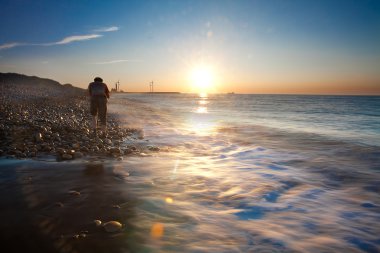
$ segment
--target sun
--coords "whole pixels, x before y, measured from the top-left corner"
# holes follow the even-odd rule
[[[197,92],[209,92],[212,88],[214,84],[214,76],[212,68],[207,66],[198,66],[194,68],[193,68],[190,74],[190,80],[193,87]]]

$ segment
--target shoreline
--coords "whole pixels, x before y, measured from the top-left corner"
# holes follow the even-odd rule
[[[106,134],[93,136],[90,129],[91,116],[89,110],[89,103],[86,91],[66,86],[57,87],[33,86],[25,84],[9,85],[1,84],[0,107],[0,188],[2,192],[0,199],[0,215],[4,220],[0,227],[2,248],[9,252],[124,252],[134,248],[137,243],[131,241],[130,235],[133,231],[133,225],[128,222],[135,217],[134,213],[136,199],[125,190],[129,187],[124,180],[129,176],[128,172],[121,171],[119,167],[125,157],[138,158],[160,150],[145,139],[140,129],[122,127],[116,116],[108,114],[107,121],[108,130]],[[121,223],[121,228],[110,228],[116,231],[110,233],[103,224],[111,221]],[[94,220],[100,220],[103,225],[97,226]]]
[[[192,252],[239,251],[243,252],[256,250],[288,252],[339,251],[360,251],[364,246],[375,251],[379,246],[376,236],[378,229],[372,226],[378,219],[379,169],[378,148],[326,138],[317,134],[275,130],[269,127],[244,124],[229,124],[221,123],[202,130],[197,124],[211,115],[193,114],[193,121],[188,121],[183,112],[176,107],[167,109],[160,104],[141,101],[115,95],[110,104],[109,110],[120,126],[143,129],[150,140],[138,139],[138,131],[123,139],[125,145],[135,145],[139,149],[122,160],[120,155],[89,154],[79,159],[57,162],[54,155],[23,159],[12,159],[0,158],[1,215],[5,221],[0,227],[3,247],[12,251],[53,252],[166,252],[179,251]],[[103,223],[111,221],[120,223],[120,228],[110,233],[102,226],[96,226],[95,219]],[[159,144],[161,153],[144,153],[152,143]],[[316,242],[328,238],[332,239],[323,244]]]
[[[57,161],[77,159],[88,156],[97,156],[123,159],[123,156],[140,154],[147,148],[136,144],[138,140],[144,139],[141,129],[122,128],[114,115],[107,114],[107,132],[96,136],[92,132],[88,98],[85,89],[78,92],[78,88],[64,86],[51,89],[44,87],[20,84],[12,85],[1,85],[2,92],[0,98],[2,102],[0,106],[0,137],[1,141],[0,150],[0,157],[4,156],[8,158],[35,158],[41,156],[55,156]],[[158,147],[148,147],[149,151],[159,151]],[[128,140],[130,144],[126,145],[124,140]]]

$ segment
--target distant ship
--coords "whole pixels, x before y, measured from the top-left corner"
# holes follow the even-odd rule
[[[234,92],[230,92],[226,94],[232,95],[235,94]]]

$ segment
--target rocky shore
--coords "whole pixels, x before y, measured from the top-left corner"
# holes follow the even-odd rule
[[[0,156],[5,156],[9,158],[31,158],[43,156],[55,156],[57,161],[68,160],[91,156],[106,156],[121,159],[124,155],[141,153],[139,146],[124,144],[127,138],[131,144],[135,140],[143,138],[140,130],[123,128],[110,115],[107,120],[108,129],[106,133],[94,134],[91,128],[91,116],[89,112],[89,102],[86,90],[77,88],[69,85],[52,84],[48,82],[38,82],[38,79],[31,81],[29,76],[24,78],[12,78],[13,82],[4,78],[0,86],[0,141]]]

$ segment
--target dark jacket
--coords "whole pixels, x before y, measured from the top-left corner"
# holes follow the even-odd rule
[[[109,98],[110,97],[109,92],[109,90],[106,84],[101,82],[91,82],[88,87],[89,95],[92,97],[97,97],[101,96]]]

